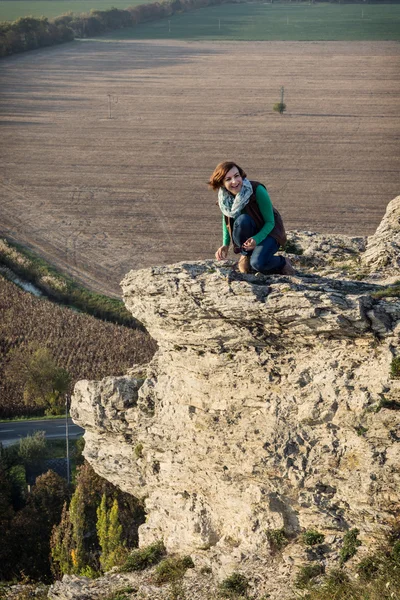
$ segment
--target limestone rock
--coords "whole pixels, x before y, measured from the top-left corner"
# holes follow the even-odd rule
[[[368,238],[366,250],[362,257],[362,262],[371,269],[376,270],[384,270],[389,271],[393,274],[400,274],[400,195],[388,204],[385,215],[374,235]]]
[[[391,523],[400,501],[399,422],[397,407],[400,400],[399,381],[390,377],[392,357],[399,355],[400,298],[375,296],[382,286],[303,272],[294,277],[241,275],[227,262],[204,261],[157,267],[129,273],[122,282],[125,304],[158,342],[159,349],[145,372],[96,382],[80,381],[75,388],[72,410],[73,420],[85,428],[85,455],[97,472],[131,494],[145,499],[148,519],[139,532],[141,546],[162,538],[169,552],[190,553],[197,568],[210,567],[218,580],[236,570],[249,576],[254,591],[281,600],[291,597],[290,585],[299,564],[313,559],[297,538],[300,532],[313,527],[331,540],[318,560],[329,566],[336,563],[344,531],[357,526],[364,546],[377,544]],[[269,532],[283,527],[290,542],[277,558],[269,540]],[[365,249],[361,240],[346,241],[358,255]],[[298,234],[298,240],[314,237]]]

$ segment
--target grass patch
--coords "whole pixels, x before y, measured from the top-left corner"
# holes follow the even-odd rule
[[[65,418],[65,414],[62,414],[58,415],[46,415],[38,417],[38,416],[23,416],[14,417],[10,418],[0,419],[0,423],[7,423],[17,421],[15,422],[33,421],[37,421],[52,420],[56,419]]]
[[[301,537],[303,543],[308,546],[312,546],[321,544],[324,542],[325,536],[317,531],[312,529],[311,529],[304,532]]]
[[[288,240],[283,248],[284,252],[291,254],[302,255],[303,253],[303,249],[294,242],[295,241]],[[279,104],[278,102],[277,107]]]
[[[183,577],[187,569],[194,568],[194,564],[190,556],[186,556],[182,557],[173,557],[162,560],[156,568],[154,581],[158,585],[175,582]]]
[[[267,538],[270,545],[271,551],[274,553],[278,552],[284,548],[288,544],[288,540],[284,528],[272,530],[267,530],[266,533]]]
[[[390,297],[400,297],[400,281],[396,281],[395,283],[383,289],[378,291],[371,294],[372,298],[377,299],[385,298]]]
[[[392,360],[390,368],[390,372],[391,378],[396,379],[400,379],[400,357],[394,357]]]
[[[340,564],[342,565],[355,555],[359,546],[363,543],[359,540],[358,541],[359,529],[353,528],[344,535],[342,547],[340,551]]]
[[[219,591],[220,595],[224,598],[230,598],[232,599],[240,597],[247,597],[247,593],[249,585],[247,578],[243,575],[239,573],[235,572],[234,573],[221,582],[219,586]]]
[[[18,244],[5,240],[0,240],[0,265],[9,268],[12,272],[33,284],[49,299],[63,305],[72,307],[103,320],[124,325],[133,328],[142,328],[141,324],[130,314],[121,300],[96,293],[84,287],[68,276],[61,273],[51,265],[33,252]]]
[[[300,568],[295,580],[295,586],[300,589],[305,589],[310,582],[317,577],[324,573],[324,566],[319,563],[314,563],[310,564],[304,565]]]
[[[119,568],[119,572],[141,571],[146,569],[159,563],[166,554],[166,550],[163,541],[158,541],[148,546],[138,550],[133,551],[126,559],[123,565]]]
[[[356,566],[357,579],[350,577],[343,568],[329,571],[319,584],[312,580],[305,584],[301,596],[302,600],[400,600],[400,542],[396,541],[395,543],[364,559]]]
[[[105,597],[104,600],[129,600],[129,598],[128,594],[131,594],[137,592],[137,590],[131,586],[126,586],[116,590],[110,594]]]

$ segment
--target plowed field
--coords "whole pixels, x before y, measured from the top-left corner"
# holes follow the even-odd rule
[[[127,41],[79,42],[4,59],[0,63],[1,90],[0,95],[1,140],[0,220],[2,233],[32,247],[63,269],[99,290],[118,294],[120,278],[130,269],[176,261],[210,258],[220,243],[220,214],[206,182],[217,161],[233,158],[247,170],[249,177],[264,182],[290,228],[363,235],[373,233],[383,214],[387,203],[399,193],[400,151],[400,45],[395,42],[229,42]],[[271,111],[283,84],[288,112],[282,116]]]

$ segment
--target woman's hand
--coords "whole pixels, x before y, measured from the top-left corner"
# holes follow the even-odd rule
[[[218,249],[215,254],[215,258],[218,260],[222,260],[226,259],[228,254],[229,248],[229,246],[224,245],[219,248]]]
[[[256,247],[256,243],[254,239],[252,238],[250,238],[244,242],[242,246],[246,251],[252,250]]]

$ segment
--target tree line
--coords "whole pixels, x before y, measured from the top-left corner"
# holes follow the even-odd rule
[[[138,543],[138,528],[145,520],[143,504],[131,495],[123,492],[98,475],[86,461],[77,468],[74,484],[70,487],[61,476],[50,470],[36,479],[36,483],[29,489],[27,482],[27,471],[42,464],[42,460],[51,454],[42,431],[22,439],[19,444],[4,448],[0,443],[0,528],[2,539],[0,546],[0,582],[21,581],[24,577],[30,580],[50,583],[66,573],[82,574],[93,577],[121,562]],[[82,437],[76,445],[74,461],[82,463]]]
[[[92,10],[88,13],[80,14],[65,14],[50,20],[45,17],[36,18],[29,16],[21,18],[13,22],[0,22],[0,57],[70,41],[76,38],[85,38],[100,35],[112,30],[135,26],[142,23],[167,17],[180,12],[184,12],[208,6],[226,3],[237,3],[245,0],[163,0],[159,2],[155,2],[122,9],[113,8],[106,10]]]

